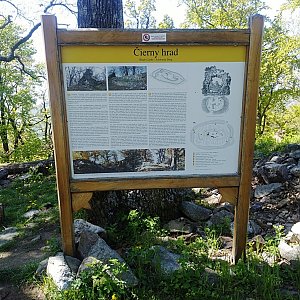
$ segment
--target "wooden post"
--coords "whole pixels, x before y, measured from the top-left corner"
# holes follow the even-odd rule
[[[70,164],[68,140],[65,105],[63,101],[64,97],[62,91],[62,82],[59,62],[60,62],[58,49],[57,46],[57,29],[56,17],[52,15],[42,15],[42,21],[45,44],[45,50],[47,63],[48,79],[51,83],[49,86],[49,96],[52,115],[51,114],[52,120],[53,136],[55,153],[55,160],[60,216],[63,250],[65,254],[74,256],[75,252],[74,239],[72,206],[70,186]]]
[[[248,57],[248,63],[246,89],[246,99],[244,113],[243,131],[241,149],[241,171],[240,184],[237,204],[235,210],[234,226],[233,255],[234,263],[236,263],[241,256],[245,253],[247,238],[249,211],[251,184],[253,164],[254,145],[255,141],[256,115],[258,94],[261,53],[263,31],[264,17],[260,15],[254,15],[250,21],[250,41]]]

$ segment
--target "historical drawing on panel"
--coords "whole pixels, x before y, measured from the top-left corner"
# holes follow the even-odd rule
[[[205,67],[205,76],[202,89],[202,94],[206,96],[202,101],[202,108],[204,112],[215,114],[221,114],[227,111],[229,105],[229,101],[226,95],[230,95],[230,90],[231,78],[229,74],[223,70],[215,67],[217,66]]]
[[[90,66],[86,67],[76,66],[65,66],[65,75],[67,87],[67,91],[106,91],[106,67],[98,67]]]
[[[123,90],[147,90],[147,66],[132,66],[110,66],[106,69],[108,69],[108,88],[110,91]]]
[[[207,96],[209,97],[205,97],[202,101],[202,109],[207,113],[217,114],[221,114],[227,111],[228,110],[229,102],[227,97],[223,96]]]
[[[177,85],[182,83],[185,79],[184,78],[181,74],[178,73],[167,69],[160,68],[152,72],[152,77],[157,80],[160,81],[167,83],[173,84]]]
[[[233,144],[233,129],[231,125],[227,122],[223,120],[213,120],[215,121],[210,121],[198,124],[192,130],[191,135],[191,139],[194,145],[199,148],[206,149],[216,149],[225,148]]]
[[[205,70],[205,78],[203,82],[202,94],[206,96],[211,95],[230,95],[230,88],[231,78],[228,72],[227,74],[224,70],[218,69],[217,69],[215,65],[210,67],[206,67]]]

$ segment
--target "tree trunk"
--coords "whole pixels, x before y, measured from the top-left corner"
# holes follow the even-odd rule
[[[181,202],[192,194],[190,189],[156,189],[154,190],[137,190],[131,191],[125,190],[121,191],[101,192],[95,192],[90,202],[92,208],[89,212],[89,216],[92,222],[104,226],[117,222],[121,213],[126,213],[133,209],[136,209],[152,216],[159,216],[163,222],[169,220],[179,217],[179,206]],[[123,13],[122,0],[78,0],[77,4],[78,8],[78,27],[83,28],[123,28]]]
[[[123,17],[123,11],[122,0],[77,0],[78,14],[78,27],[81,28],[124,28]]]

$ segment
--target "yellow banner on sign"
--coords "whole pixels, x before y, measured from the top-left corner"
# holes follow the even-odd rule
[[[184,62],[242,62],[246,61],[246,46],[208,46],[190,45],[186,46],[176,45],[129,45],[121,46],[62,46],[61,51],[63,63],[129,63],[135,63]]]

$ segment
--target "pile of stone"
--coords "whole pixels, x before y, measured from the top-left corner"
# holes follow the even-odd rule
[[[281,225],[285,227],[285,232],[287,233],[293,225],[300,220],[300,205],[299,201],[300,197],[300,145],[289,145],[284,153],[274,153],[267,158],[257,161],[254,167],[253,188],[254,189],[253,196],[251,200],[250,215],[262,228],[264,233],[271,233],[274,225]]]

